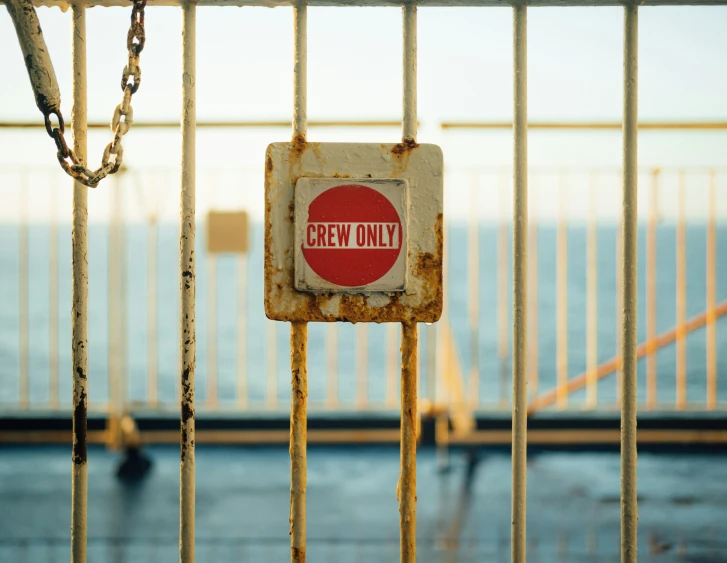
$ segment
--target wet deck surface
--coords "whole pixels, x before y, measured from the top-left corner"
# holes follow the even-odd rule
[[[197,447],[197,562],[280,562],[288,560],[289,459],[286,448]],[[397,448],[314,448],[309,449],[308,490],[308,561],[315,562],[398,561],[398,507],[395,493],[399,461]],[[528,478],[528,560],[533,562],[618,561],[619,511],[619,458],[617,453],[544,453],[531,457]],[[450,473],[440,473],[433,449],[419,451],[418,482],[418,561],[440,562],[509,561],[510,462],[508,453],[481,451],[472,476],[471,494],[466,494],[467,464],[463,452],[453,452]],[[642,454],[639,459],[640,559],[647,561],[727,562],[727,457],[715,455]],[[161,562],[178,560],[178,449],[171,447],[150,448],[155,467],[145,481],[137,485],[122,484],[114,477],[117,455],[96,447],[89,451],[89,562]],[[66,562],[69,556],[68,537],[70,522],[70,453],[66,447],[8,447],[0,449],[0,562]]]

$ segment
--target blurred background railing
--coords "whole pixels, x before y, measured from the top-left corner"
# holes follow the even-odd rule
[[[531,167],[530,410],[618,412],[618,314],[619,169],[604,167],[536,167]],[[689,166],[677,169],[667,165],[640,171],[639,302],[639,409],[657,412],[722,410],[727,403],[727,387],[718,377],[727,370],[725,315],[727,311],[727,261],[717,259],[727,246],[725,181],[727,168]],[[176,206],[177,172],[174,168],[131,168],[107,185],[106,210],[95,209],[89,233],[89,364],[90,410],[117,419],[125,413],[176,413],[178,406],[178,225],[167,218]],[[448,165],[445,187],[447,205],[468,210],[446,222],[446,298],[443,322],[421,327],[420,390],[424,410],[467,417],[473,412],[510,413],[511,380],[511,168]],[[70,317],[70,209],[59,196],[68,183],[55,168],[4,168],[0,172],[3,205],[17,208],[17,220],[0,223],[0,296],[0,408],[6,412],[68,411],[70,407]],[[249,202],[215,204],[215,186],[236,185],[249,194],[262,186],[262,168],[242,166],[199,170],[199,184],[207,195],[207,209],[251,211],[249,254],[208,254],[200,221],[198,289],[197,405],[200,413],[282,413],[288,410],[288,337],[286,329],[265,318],[262,305],[262,222]],[[310,412],[397,412],[399,331],[395,325],[313,324],[309,333]]]

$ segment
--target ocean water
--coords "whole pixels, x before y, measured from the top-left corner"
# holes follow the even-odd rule
[[[237,258],[230,256],[218,257],[217,320],[219,402],[235,403],[237,354],[244,353],[248,376],[248,392],[251,403],[263,405],[266,398],[270,323],[263,313],[262,224],[253,226],[252,250],[248,259],[247,302],[247,344],[243,350],[236,349]],[[498,358],[498,322],[497,247],[497,224],[484,223],[479,226],[479,313],[480,401],[487,406],[510,396],[510,360]],[[158,234],[157,303],[159,400],[172,406],[177,398],[179,313],[178,225],[161,223]],[[29,385],[31,406],[43,407],[49,398],[49,257],[50,225],[36,224],[29,226]],[[128,398],[133,404],[146,401],[147,345],[147,227],[141,223],[125,226]],[[0,227],[0,378],[0,403],[8,406],[17,402],[19,385],[19,226],[4,223]],[[106,224],[89,227],[89,381],[91,406],[108,398],[108,260],[120,258],[108,254],[109,233]],[[538,371],[540,392],[556,386],[556,228],[552,225],[538,226]],[[386,393],[385,326],[376,325],[358,326],[342,323],[338,327],[338,388],[342,407],[353,406],[357,388],[355,342],[362,329],[367,332],[368,401],[383,402]],[[584,372],[586,365],[586,226],[574,224],[568,227],[568,364],[569,378]],[[472,358],[467,279],[467,225],[452,223],[446,243],[449,262],[447,315],[454,334],[465,375]],[[617,348],[616,225],[601,224],[598,231],[598,358],[601,363],[615,356]],[[71,389],[70,323],[71,305],[71,241],[69,224],[59,227],[59,392],[64,407],[70,405]],[[657,229],[657,334],[674,327],[676,320],[676,225],[662,222]],[[197,401],[206,400],[208,349],[208,261],[204,249],[204,224],[197,224]],[[706,225],[692,222],[686,229],[687,319],[704,311],[706,290]],[[687,401],[704,404],[706,396],[705,330],[687,335]],[[325,325],[312,324],[309,329],[309,380],[311,408],[325,400],[326,376]],[[288,327],[275,322],[277,395],[282,410],[289,398]],[[673,344],[657,353],[658,402],[673,403],[675,395],[676,350]],[[638,340],[645,341],[645,251],[646,231],[643,225],[639,232]],[[727,248],[727,228],[717,229],[717,303],[727,298]],[[717,321],[718,398],[727,401],[727,383],[722,383],[727,372],[727,322]],[[427,356],[429,327],[421,327],[421,360],[422,393],[427,396]],[[599,381],[599,401],[614,402],[617,394],[614,375]],[[511,236],[509,232],[507,308],[511,327]],[[639,362],[639,401],[645,400],[645,364]],[[585,400],[584,390],[570,396],[573,405]]]

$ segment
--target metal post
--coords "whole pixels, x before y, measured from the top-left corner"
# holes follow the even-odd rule
[[[158,404],[158,364],[157,341],[157,258],[158,234],[158,224],[156,214],[152,214],[149,218],[147,236],[147,326],[148,333],[147,344],[147,401],[152,408]]]
[[[527,455],[527,268],[528,197],[527,184],[528,177],[527,154],[527,7],[523,4],[513,5],[514,73],[514,182],[513,215],[514,232],[513,245],[513,273],[514,279],[513,338],[512,467],[511,563],[526,563],[526,503]]]
[[[560,213],[557,232],[557,252],[556,256],[557,268],[557,361],[558,398],[557,406],[560,411],[568,406],[568,393],[567,389],[568,375],[568,321],[567,317],[568,303],[568,250],[566,216],[567,204],[567,196],[564,178],[561,173],[559,179]]]
[[[23,171],[20,181],[20,204],[19,239],[18,251],[19,255],[19,297],[18,301],[19,311],[19,402],[22,408],[28,408],[29,402],[28,365],[29,361],[28,330],[28,211],[28,189],[27,174]]]
[[[327,380],[326,405],[330,407],[334,407],[338,405],[338,339],[338,327],[337,323],[328,323],[326,331],[326,340],[325,344],[326,348]]]
[[[716,176],[714,171],[710,171],[709,182],[709,194],[707,241],[706,310],[707,314],[706,341],[707,385],[707,407],[710,411],[717,407],[717,381],[715,313],[716,299],[715,295],[716,281]]]
[[[416,559],[416,457],[418,388],[418,328],[415,322],[402,322],[401,365],[400,475],[398,486],[400,521],[400,563],[414,563]],[[402,9],[403,41],[403,110],[402,139],[404,143],[415,141],[417,132],[417,5],[407,2]]]
[[[418,343],[416,323],[402,323],[401,403],[400,472],[399,483],[397,489],[399,500],[400,522],[400,563],[414,563],[416,559],[416,445],[417,407],[417,349]]]
[[[477,191],[476,176],[471,177],[470,212],[470,221],[468,233],[468,283],[469,297],[468,301],[470,332],[470,346],[471,364],[469,378],[468,392],[470,404],[475,408],[479,403],[479,380],[480,374],[479,355],[479,233]]]
[[[637,522],[638,518],[636,477],[637,459],[637,407],[636,402],[637,380],[637,236],[637,188],[638,176],[637,172],[638,76],[638,7],[634,4],[624,5],[624,95],[623,128],[623,290],[622,345],[621,436],[621,555],[622,563],[637,563]]]
[[[59,262],[58,257],[58,184],[54,181],[51,187],[51,211],[49,253],[49,370],[49,395],[51,408],[57,408],[59,404],[59,363],[58,352],[59,348],[58,325],[59,312],[58,271]]]
[[[218,261],[216,255],[212,254],[207,256],[208,277],[207,282],[207,345],[207,393],[206,402],[209,406],[213,407],[217,406],[218,400],[217,357],[218,350],[217,343],[217,275]]]
[[[590,212],[587,239],[587,363],[588,378],[586,403],[588,408],[594,409],[597,405],[597,395],[598,389],[597,385],[598,341],[598,308],[597,304],[598,292],[597,282],[598,278],[597,240],[598,202],[598,193],[594,174],[590,180]]]
[[[616,267],[617,271],[616,280],[616,310],[617,324],[616,337],[618,365],[616,373],[616,402],[619,409],[621,405],[622,382],[623,378],[622,369],[623,359],[621,355],[623,341],[621,328],[623,316],[623,217],[619,222],[616,245]]]
[[[73,450],[72,459],[71,563],[85,563],[87,540],[87,377],[88,355],[88,250],[87,234],[88,226],[87,188],[78,182],[74,182],[72,242],[72,316],[73,408],[72,415]],[[86,12],[81,2],[72,5],[73,30],[72,35],[73,89],[72,127],[73,133],[74,151],[79,161],[85,164],[87,156],[86,20]]]
[[[181,372],[180,376],[181,390],[181,435],[180,480],[180,563],[194,563],[195,554],[195,379],[196,357],[195,296],[196,287],[195,238],[196,137],[196,3],[191,0],[185,0],[182,9],[182,60],[183,64],[182,87],[182,128],[181,209],[180,264],[181,312],[180,316],[181,332]]]
[[[248,405],[248,387],[247,364],[247,264],[247,255],[241,254],[238,258],[237,284],[238,288],[237,307],[237,325],[236,329],[237,339],[237,400],[238,406],[245,407]]]
[[[307,366],[307,322],[292,322],[291,327],[291,362],[292,384],[290,434],[291,478],[290,511],[291,560],[295,563],[304,563],[306,559],[306,498],[307,476],[307,405],[308,389]]]
[[[677,285],[676,292],[676,325],[677,329],[676,352],[676,410],[684,410],[686,406],[686,333],[685,329],[686,315],[686,251],[685,230],[686,188],[684,171],[679,171],[678,198],[678,208],[676,254]]]
[[[291,563],[306,563],[306,496],[307,474],[307,405],[308,391],[307,368],[307,322],[292,322],[290,330],[291,362],[292,386],[291,397],[290,447],[291,467],[290,526]],[[305,142],[307,131],[307,5],[301,1],[293,5],[294,31],[294,91],[293,142]]]
[[[367,326],[365,323],[360,323],[355,328],[356,337],[355,348],[355,365],[357,388],[355,402],[357,408],[364,409],[368,406],[368,382],[367,378],[368,372],[368,349]]]
[[[121,249],[120,240],[120,216],[119,212],[121,192],[117,176],[114,176],[110,186],[111,190],[110,211],[108,235],[108,290],[107,294],[108,312],[108,376],[109,398],[108,421],[108,446],[114,449],[120,447],[121,435],[120,425],[121,417],[120,371],[122,353],[121,346],[121,329],[120,317],[122,309],[120,301],[121,294],[120,279],[120,271],[121,267],[120,258]]]
[[[656,229],[658,217],[657,207],[658,203],[658,189],[659,169],[653,169],[651,175],[651,201],[648,224],[647,237],[647,262],[646,283],[647,313],[646,326],[647,342],[653,342],[656,337],[656,301],[657,297],[656,284],[656,256],[657,248]],[[653,410],[656,405],[657,375],[656,368],[656,350],[648,350],[647,355],[647,370],[646,377],[647,381],[646,400],[648,410]]]

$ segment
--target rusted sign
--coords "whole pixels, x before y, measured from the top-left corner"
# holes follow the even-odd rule
[[[285,321],[434,322],[440,318],[442,307],[442,215],[443,169],[441,148],[433,145],[402,144],[308,143],[301,142],[271,144],[266,153],[265,276],[265,311],[270,319]]]
[[[209,211],[207,218],[207,230],[206,234],[207,252],[212,253],[247,253],[249,249],[249,229],[248,216],[245,211]]]

